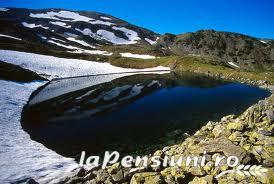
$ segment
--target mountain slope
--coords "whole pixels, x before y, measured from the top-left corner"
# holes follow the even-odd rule
[[[195,32],[178,35],[166,34],[160,35],[151,31],[131,24],[127,22],[109,15],[95,12],[79,11],[73,11],[61,9],[44,9],[40,10],[9,8],[0,8],[0,49],[21,51],[61,57],[83,59],[95,61],[113,61],[122,62],[121,59],[135,58],[139,59],[156,59],[156,57],[162,57],[171,55],[184,56],[201,57],[207,60],[210,64],[226,66],[236,69],[252,71],[274,71],[274,49],[273,40],[265,39],[259,39],[237,33],[221,32],[210,30],[203,30]]]
[[[12,21],[16,20],[17,22],[22,24],[22,26],[30,29],[34,29],[35,32],[41,34],[40,36],[47,36],[42,34],[48,34],[53,31],[55,34],[59,34],[67,38],[70,37],[75,37],[79,36],[88,41],[92,40],[96,43],[101,44],[99,43],[107,44],[105,43],[114,44],[131,44],[140,43],[149,44],[154,42],[157,38],[158,34],[143,28],[138,27],[130,24],[122,20],[109,15],[94,12],[62,10],[63,9],[46,9],[38,10],[24,9],[10,8],[0,14],[0,18],[5,20]]]
[[[166,52],[170,52],[177,55],[187,55],[204,56],[213,58],[217,64],[230,65],[231,67],[244,69],[249,70],[256,70],[260,69],[274,71],[274,49],[273,45],[269,42],[264,42],[258,39],[244,35],[235,33],[224,32],[220,32],[212,30],[202,30],[195,32],[178,35],[166,34],[161,36],[157,42],[157,46]]]
[[[65,51],[69,53],[82,54],[93,54],[109,56],[112,55],[112,51],[100,50],[101,46],[126,46],[137,45],[140,47],[150,47],[151,44],[154,44],[159,35],[146,29],[135,26],[129,23],[109,15],[94,12],[78,11],[74,11],[59,9],[50,9],[36,10],[12,8],[8,8],[0,10],[0,35],[1,42],[4,39],[0,47],[9,49],[10,41],[16,43],[17,50],[21,50],[25,51],[29,48],[40,48],[36,51],[50,50],[53,49],[59,51]],[[18,38],[17,40],[6,37],[11,36]]]

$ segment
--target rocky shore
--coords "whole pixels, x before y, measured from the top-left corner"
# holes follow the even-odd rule
[[[88,170],[81,169],[75,176],[66,179],[60,183],[83,183],[87,184],[100,183],[124,183],[137,184],[142,183],[149,184],[172,183],[189,183],[193,184],[228,183],[268,183],[270,184],[274,182],[274,173],[273,169],[274,153],[274,138],[273,133],[274,123],[274,93],[271,96],[248,108],[245,112],[238,116],[232,115],[224,117],[218,122],[209,122],[193,135],[182,135],[182,143],[166,147],[149,155],[149,158],[156,155],[162,159],[166,156],[174,156],[179,158],[179,156],[202,155],[206,152],[206,165],[197,167],[190,164],[189,166],[183,161],[180,167],[176,165],[167,167],[153,167],[149,166],[145,168],[131,170],[132,168],[121,167],[121,163],[117,163],[108,167],[105,169],[95,168]],[[237,156],[240,165],[244,165],[245,168],[230,167],[224,162],[215,167],[214,163],[217,157],[222,155],[226,157],[233,156]],[[265,172],[259,172],[259,168],[254,170],[254,167],[261,165]],[[216,178],[216,176],[225,171],[229,171],[221,177]],[[236,172],[228,172],[235,171],[235,168],[241,171]]]

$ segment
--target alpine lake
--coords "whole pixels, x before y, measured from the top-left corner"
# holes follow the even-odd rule
[[[134,155],[141,154],[146,154],[169,145],[181,142],[189,134],[193,134],[209,121],[218,121],[224,116],[232,114],[239,114],[258,101],[270,95],[268,91],[255,86],[213,78],[207,76],[190,73],[176,73],[172,72],[163,74],[129,74],[123,75],[119,74],[81,77],[53,80],[33,93],[28,103],[24,108],[21,121],[23,129],[36,141],[64,156],[78,158],[83,150],[90,154],[99,155],[107,151],[118,151],[123,155],[130,154]]]

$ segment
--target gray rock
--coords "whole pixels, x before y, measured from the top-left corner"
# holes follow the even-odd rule
[[[270,136],[274,133],[264,130],[259,130],[258,133],[265,136]]]
[[[71,178],[67,183],[70,184],[76,184],[84,182],[84,179],[79,177],[75,177]]]
[[[123,172],[124,171],[120,170],[114,175],[112,175],[112,177],[115,182],[119,182],[123,180],[124,178]]]
[[[268,117],[271,121],[274,121],[274,111],[269,109],[270,110],[266,110],[265,112]]]
[[[204,152],[211,153],[218,153],[223,152],[225,156],[235,156],[244,164],[251,160],[248,154],[244,149],[239,146],[234,145],[232,142],[225,137],[220,137],[206,142],[202,142],[196,145],[192,146],[189,150],[190,153],[193,154],[203,154]]]
[[[80,169],[77,174],[78,177],[81,177],[85,176],[86,170],[84,168],[80,168]]]
[[[32,179],[28,179],[26,183],[27,184],[39,184],[39,183],[35,181],[35,180],[31,178]]]
[[[99,170],[96,177],[97,181],[102,182],[106,181],[109,176],[110,178],[110,176],[107,172],[106,170]]]
[[[130,184],[142,184],[140,183],[145,184],[160,184],[164,183],[164,179],[163,178],[159,173],[153,172],[147,172],[143,173],[138,173],[134,174],[130,182]]]
[[[215,138],[220,137],[218,136],[222,136],[221,135],[225,130],[224,126],[220,125],[217,125],[213,128],[212,133],[214,134]]]

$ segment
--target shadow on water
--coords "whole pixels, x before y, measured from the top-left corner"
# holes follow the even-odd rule
[[[29,133],[32,139],[41,143],[60,154],[65,156],[76,157],[84,150],[91,154],[100,154],[107,150],[116,150],[123,154],[144,154],[162,147],[182,140],[182,136],[184,132],[192,133],[210,120],[216,121],[225,115],[241,113],[248,107],[271,93],[256,87],[243,84],[222,81],[200,75],[188,73],[170,73],[161,75],[147,74],[128,76],[102,76],[98,77],[94,76],[52,81],[32,95],[22,114],[22,128]]]

